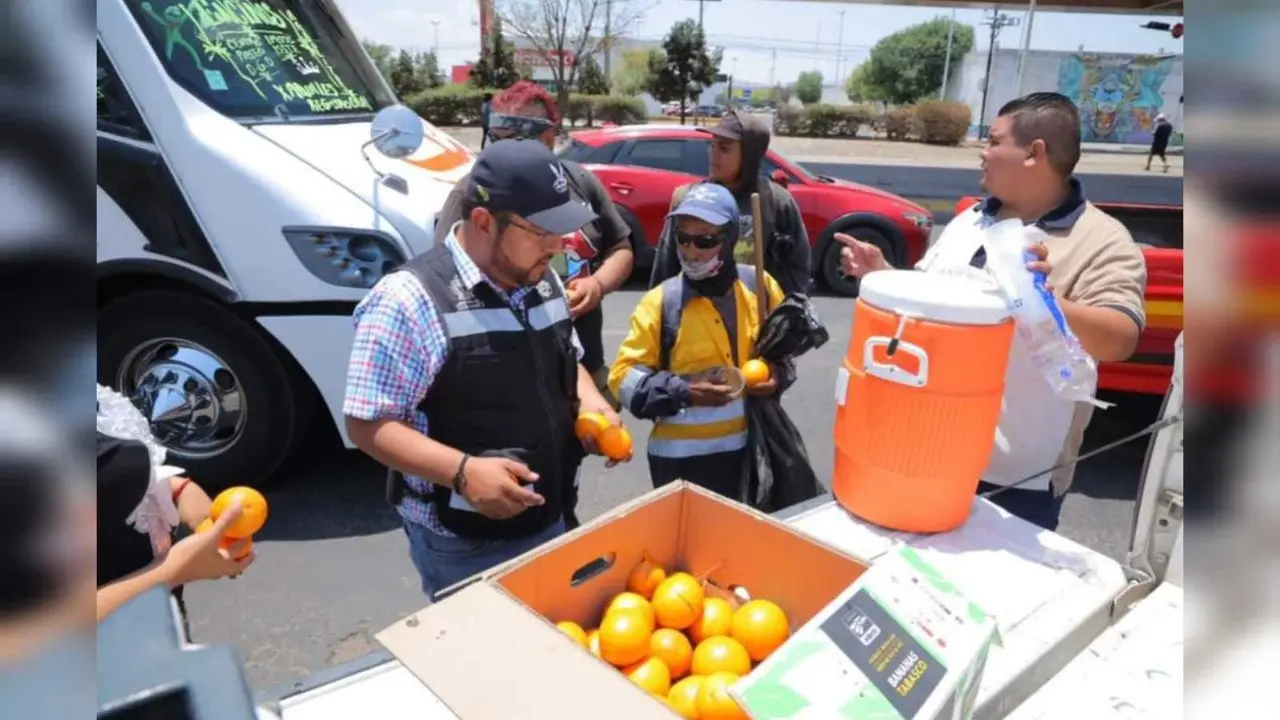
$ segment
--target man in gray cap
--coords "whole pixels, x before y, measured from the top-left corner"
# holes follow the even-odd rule
[[[596,218],[593,210],[572,198],[563,166],[543,143],[520,140],[502,140],[489,144],[479,156],[468,181],[462,216],[443,241],[378,282],[355,311],[356,336],[349,366],[344,412],[349,436],[358,447],[388,467],[387,498],[399,512],[424,592],[433,598],[454,584],[525,552],[566,531],[561,504],[585,452],[594,451],[575,436],[574,423],[580,411],[600,412],[617,425],[621,422],[580,363],[583,350],[574,329],[564,287],[549,266],[569,235]]]

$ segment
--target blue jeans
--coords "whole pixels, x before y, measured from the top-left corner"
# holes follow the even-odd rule
[[[420,524],[404,521],[403,526],[409,542],[410,556],[421,577],[423,591],[433,602],[442,598],[441,591],[461,581],[519,556],[564,533],[565,526],[562,518],[552,526],[536,534],[516,540],[484,540],[443,536]]]
[[[988,499],[994,504],[1004,509],[1011,514],[1050,531],[1056,531],[1065,495],[1055,497],[1051,490],[1039,490],[1020,488],[1014,488],[999,493]],[[1001,486],[981,481],[976,492],[981,493],[997,489]]]

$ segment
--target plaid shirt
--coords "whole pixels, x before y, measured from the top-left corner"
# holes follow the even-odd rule
[[[408,272],[395,272],[381,279],[356,308],[353,318],[356,333],[348,370],[344,406],[346,416],[368,421],[390,418],[402,420],[424,435],[428,435],[428,418],[418,407],[444,365],[448,349],[448,339],[440,313],[418,279]],[[522,317],[527,313],[523,303],[534,287],[522,287],[508,294],[487,278],[456,241],[457,225],[445,241],[452,254],[460,277],[469,289],[485,282]],[[434,506],[407,495],[396,509],[404,520],[426,526],[440,535],[453,535],[440,522]],[[409,475],[405,479],[418,493],[429,493],[433,485],[420,477]],[[580,360],[584,352],[575,330],[572,342]]]

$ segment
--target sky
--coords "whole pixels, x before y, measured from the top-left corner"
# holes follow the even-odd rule
[[[820,70],[829,85],[866,59],[872,46],[885,35],[951,11],[939,8],[785,0],[721,0],[704,4],[703,23],[711,45],[724,47],[723,72],[732,72],[740,84],[791,83],[802,71]],[[335,0],[360,36],[413,51],[430,50],[437,41],[442,69],[476,60],[479,42],[479,0]],[[1181,17],[1037,12],[1032,26],[1031,49],[1134,53],[1181,53],[1183,40],[1175,40],[1167,33],[1138,27],[1150,20],[1177,22]],[[645,9],[639,21],[626,30],[625,36],[658,42],[676,21],[698,17],[698,3],[691,0],[615,0],[615,7]],[[977,49],[986,49],[989,30],[981,25],[988,11],[969,9],[956,11],[956,21],[974,26]],[[997,47],[1020,48],[1026,13],[1005,11],[1023,24],[1002,30]]]

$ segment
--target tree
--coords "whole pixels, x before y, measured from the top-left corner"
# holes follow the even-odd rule
[[[401,49],[391,63],[390,82],[393,90],[398,98],[403,99],[420,92],[427,88],[417,70],[413,58],[408,51]]]
[[[647,90],[652,83],[649,71],[649,57],[657,50],[647,49],[636,49],[622,52],[621,65],[616,68],[611,79],[613,91],[619,94],[631,96],[639,95]]]
[[[523,69],[517,66],[515,59],[515,50],[513,45],[502,36],[502,17],[496,17],[493,31],[493,46],[489,48],[482,48],[480,59],[474,64],[470,72],[469,81],[474,87],[498,89],[505,89],[528,76],[527,68]]]
[[[947,40],[951,21],[943,16],[914,25],[882,38],[872,49],[865,66],[865,86],[880,99],[893,104],[909,104],[931,96],[939,91],[947,55]],[[952,40],[951,65],[955,68],[963,57],[974,48],[974,32],[972,27],[956,23]]]
[[[425,88],[436,88],[444,84],[435,52],[422,52],[414,56],[414,72],[418,83]]]
[[[577,89],[579,93],[590,95],[608,95],[610,91],[609,82],[593,56],[586,56],[578,60]]]
[[[885,100],[880,89],[869,84],[867,80],[868,63],[863,62],[848,77],[845,87],[846,94],[850,101],[856,103],[881,102]]]
[[[608,41],[624,33],[640,15],[639,0],[496,0],[496,15],[511,28],[513,34],[524,39],[547,62],[557,88],[560,107],[566,109],[571,88],[575,86],[579,69],[577,59],[595,55],[608,48]],[[609,34],[604,33],[607,6],[609,10]]]
[[[687,19],[675,23],[664,39],[662,53],[655,52],[649,56],[651,80],[649,91],[659,102],[679,101],[681,124],[685,122],[687,105],[692,98],[697,98],[704,88],[714,83],[722,57],[722,50],[718,48],[712,52],[708,52],[704,33],[694,20]]]
[[[800,102],[806,105],[817,103],[821,100],[823,91],[823,76],[821,72],[814,70],[800,73],[794,86],[794,94]]]
[[[388,83],[391,84],[391,63],[394,50],[392,46],[386,44],[378,43],[368,39],[365,39],[361,41],[366,52],[379,72]]]

